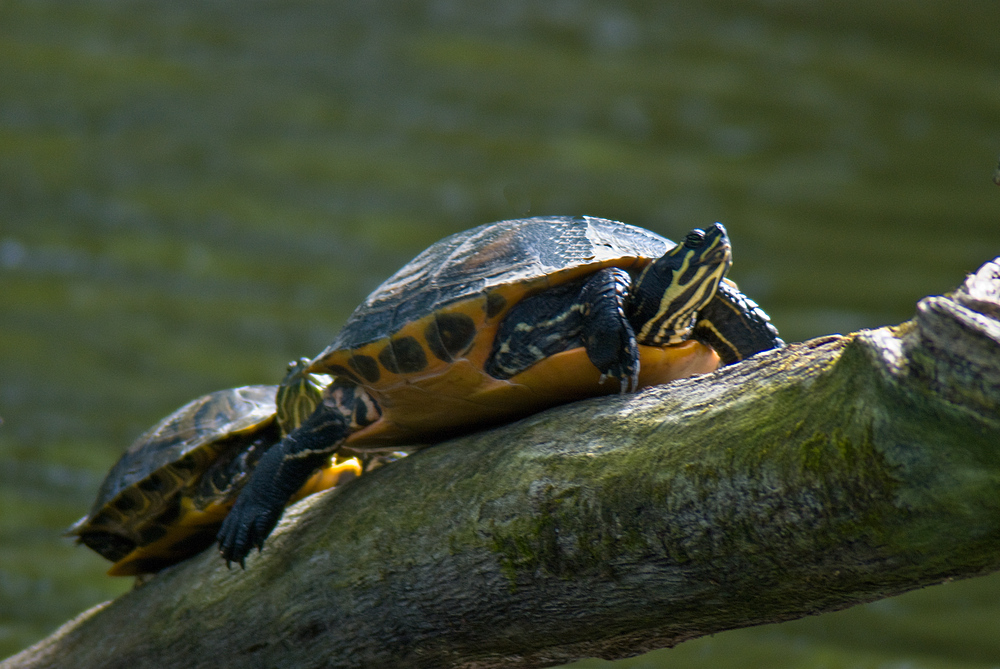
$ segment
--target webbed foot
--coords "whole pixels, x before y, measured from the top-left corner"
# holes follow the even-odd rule
[[[228,567],[232,561],[239,563],[241,568],[245,568],[245,558],[253,548],[262,549],[265,541],[276,525],[281,515],[282,506],[276,510],[271,506],[248,499],[248,495],[241,495],[232,509],[225,519],[217,536],[220,552]]]

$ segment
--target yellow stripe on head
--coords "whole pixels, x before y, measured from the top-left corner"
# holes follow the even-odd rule
[[[731,266],[731,249],[724,227],[717,223],[704,231],[696,229],[687,235],[685,241],[648,266],[637,281],[630,296],[630,319],[640,343],[651,345],[677,344],[689,337],[698,311],[713,298],[719,282]]]

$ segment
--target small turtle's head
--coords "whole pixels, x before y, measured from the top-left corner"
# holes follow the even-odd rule
[[[310,374],[305,371],[310,362],[307,358],[289,362],[287,373],[276,393],[277,422],[283,436],[295,429],[314,411],[322,399],[322,390],[332,382],[332,377],[321,374]]]
[[[713,297],[719,284],[731,265],[731,246],[725,229],[719,222],[704,230],[694,229],[688,234],[683,242],[646,267],[630,291],[626,311],[639,343],[650,345],[677,344],[689,337],[697,314]]]

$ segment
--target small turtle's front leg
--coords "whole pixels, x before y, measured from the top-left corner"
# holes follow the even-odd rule
[[[225,519],[217,536],[221,554],[228,564],[237,561],[242,567],[246,556],[254,546],[260,550],[280,518],[285,507],[292,495],[300,489],[314,472],[324,465],[352,430],[350,414],[344,414],[341,404],[324,400],[303,423],[265,453],[257,464],[250,479]]]

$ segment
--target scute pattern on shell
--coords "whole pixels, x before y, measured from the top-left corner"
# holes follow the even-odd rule
[[[109,472],[98,494],[91,516],[126,489],[140,482],[162,467],[177,461],[186,454],[206,444],[257,426],[273,418],[276,411],[275,400],[276,385],[258,385],[219,391],[199,398],[182,407],[135,440],[128,450]]]
[[[450,236],[432,245],[377,288],[351,315],[335,340],[317,359],[321,359],[339,350],[356,348],[389,337],[405,325],[445,306],[502,286],[545,277],[558,270],[623,257],[657,258],[675,244],[644,229],[605,219],[589,217],[537,217],[492,223]]]

